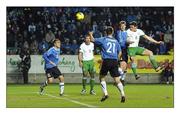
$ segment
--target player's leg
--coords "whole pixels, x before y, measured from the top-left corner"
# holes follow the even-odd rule
[[[149,59],[152,65],[156,72],[157,72],[163,68],[163,65],[162,67],[160,66],[159,66],[154,57],[153,52],[147,49],[145,49],[142,54],[143,55],[149,56]]]
[[[100,81],[101,87],[104,95],[103,96],[100,101],[102,102],[106,100],[109,96],[108,97],[107,87],[105,79],[106,76],[101,74],[100,75],[99,79]]]
[[[123,73],[121,77],[121,81],[125,82],[124,81],[126,76],[127,71],[127,67],[128,57],[127,47],[123,49],[122,50],[122,62],[121,60],[120,65],[121,69],[122,67]]]
[[[59,92],[60,90],[59,94],[61,97],[64,93],[64,77],[61,72],[58,68],[59,67],[54,67],[52,70],[52,75],[55,79],[58,78],[59,80],[59,89],[60,87]]]
[[[47,73],[46,76],[47,76],[47,80],[43,83],[41,84],[40,89],[40,95],[42,95],[44,91],[44,89],[48,84],[53,82],[53,77],[49,74],[51,73]]]
[[[90,94],[95,95],[96,95],[95,90],[94,92],[95,79],[95,74],[94,61],[93,60],[89,62],[89,71],[91,79],[90,80]]]
[[[127,48],[123,48],[125,49],[122,49],[122,60],[120,62],[120,69],[119,69],[121,77],[120,75],[120,80],[122,83],[124,87],[125,85],[125,79],[127,71],[127,68],[128,56]],[[122,72],[121,73],[121,71],[122,71]]]
[[[63,96],[64,92],[64,76],[62,74],[58,77],[59,81],[59,85],[60,91],[60,96]]]
[[[103,96],[100,101],[102,102],[106,100],[108,97],[107,87],[105,79],[105,77],[107,74],[109,69],[108,60],[103,60],[101,67],[100,74],[99,78],[102,90],[104,95]]]
[[[121,102],[125,102],[125,96],[124,89],[123,85],[119,79],[117,75],[116,77],[115,75],[114,80],[118,89],[121,94]]]
[[[136,72],[137,66],[135,62],[135,58],[137,50],[137,47],[129,47],[128,50],[128,55],[130,56],[131,64],[131,68],[135,77],[136,80],[140,78],[140,77]]]
[[[118,63],[117,62],[113,62],[112,66],[110,70],[110,74],[113,78],[115,82],[116,86],[118,89],[121,95],[121,102],[125,102],[125,95],[122,83],[121,82],[119,79],[119,75],[120,75],[118,71]]]
[[[82,69],[83,73],[82,82],[82,87],[83,87],[81,91],[81,94],[85,94],[86,92],[86,86],[88,73],[88,65],[86,61],[83,61],[83,65]]]
[[[135,62],[135,57],[130,57],[131,63],[131,68],[132,70],[136,80],[140,78],[141,77],[137,74],[136,70],[137,68],[137,64]]]
[[[81,91],[81,94],[85,94],[86,93],[86,89],[87,77],[88,73],[83,73],[82,82],[82,87],[83,87]]]
[[[127,63],[125,61],[121,61],[120,64],[119,71],[120,75],[120,79],[123,85],[125,85],[125,81],[124,83],[126,75],[127,70],[126,72],[127,67]]]

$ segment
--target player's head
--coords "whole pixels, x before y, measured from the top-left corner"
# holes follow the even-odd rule
[[[86,36],[85,34],[85,39],[84,40],[87,45],[89,45],[91,41],[90,35],[88,33]]]
[[[137,22],[136,21],[132,21],[131,23],[130,21],[130,30],[135,32],[137,29]]]
[[[119,29],[123,31],[126,29],[126,22],[124,21],[120,21],[119,24]]]
[[[108,26],[106,30],[106,33],[109,37],[109,35],[113,35],[114,33],[114,29],[110,26]]]
[[[61,41],[60,40],[56,38],[53,42],[53,43],[56,48],[60,48],[61,46]]]

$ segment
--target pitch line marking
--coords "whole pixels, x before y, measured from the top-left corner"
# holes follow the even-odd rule
[[[59,97],[49,94],[43,94],[49,97],[50,97],[58,99],[62,99],[70,102],[84,106],[88,107],[89,108],[97,108],[97,106],[95,106],[87,104],[74,100],[67,98],[63,97]],[[35,92],[38,94],[39,94],[39,92]],[[69,95],[64,95],[67,96]]]

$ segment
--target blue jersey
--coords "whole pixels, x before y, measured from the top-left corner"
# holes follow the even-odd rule
[[[116,38],[120,45],[122,49],[126,48],[127,36],[127,32],[125,31],[118,30],[116,36]]]
[[[51,47],[48,51],[43,54],[43,57],[45,61],[45,69],[49,69],[50,68],[55,67],[55,65],[51,64],[50,61],[51,61],[56,64],[56,66],[57,66],[60,61],[59,54],[60,56],[60,49],[54,48],[56,47]]]
[[[118,55],[121,50],[121,49],[120,45],[116,39],[108,37],[103,37],[101,38],[96,38],[94,39],[94,43],[101,47],[101,51],[102,59],[114,59],[118,60]]]

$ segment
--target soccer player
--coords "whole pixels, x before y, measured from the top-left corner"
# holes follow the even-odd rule
[[[93,38],[93,33],[91,32],[89,33],[91,37],[91,41],[93,41],[96,45],[101,47],[101,55],[103,60],[100,72],[100,77],[99,77],[101,85],[102,90],[104,94],[101,100],[102,103],[104,101],[109,98],[108,94],[106,84],[105,78],[109,70],[111,76],[112,76],[115,82],[117,87],[121,94],[121,102],[125,102],[125,94],[123,88],[123,86],[119,78],[120,75],[118,71],[118,57],[120,60],[121,54],[121,49],[119,44],[115,38],[113,37],[114,31],[115,30],[111,27],[107,27],[106,32],[107,36],[106,37],[98,38]]]
[[[128,55],[127,52],[127,37],[126,26],[126,22],[124,21],[120,21],[119,24],[119,29],[116,34],[116,38],[119,43],[121,47],[122,53],[122,57],[121,57],[119,70],[120,74],[120,79],[123,85],[125,85],[125,82],[124,82],[127,70]]]
[[[81,94],[85,94],[86,92],[86,88],[87,78],[89,74],[91,78],[90,81],[90,94],[95,95],[96,95],[95,91],[94,90],[95,79],[94,78],[95,73],[94,62],[94,43],[91,42],[90,37],[91,36],[87,35],[85,36],[85,40],[80,46],[78,58],[79,62],[79,66],[82,68],[83,74],[82,82],[83,88],[81,92]]]
[[[64,90],[64,77],[61,73],[57,66],[58,66],[58,64],[60,61],[60,56],[59,58],[60,53],[60,49],[61,43],[59,39],[55,39],[53,43],[55,45],[48,50],[48,51],[43,54],[43,57],[45,61],[45,70],[47,78],[47,79],[40,87],[40,93],[42,96],[44,89],[48,84],[53,82],[53,77],[54,79],[58,78],[59,80],[60,94],[59,92],[60,96],[63,96]]]
[[[144,55],[149,56],[149,59],[152,65],[156,72],[157,72],[163,68],[163,66],[159,66],[155,59],[153,55],[153,52],[149,50],[142,47],[140,47],[138,46],[140,38],[141,37],[142,37],[156,44],[160,44],[164,42],[160,41],[157,41],[153,39],[153,38],[146,35],[142,30],[137,28],[137,23],[134,21],[130,23],[130,29],[127,30],[127,42],[129,42],[128,50],[128,54],[130,57],[131,63],[131,67],[134,74],[136,78],[140,76],[138,74],[137,76],[136,70],[137,64],[136,66],[135,60],[135,56],[138,55]]]

